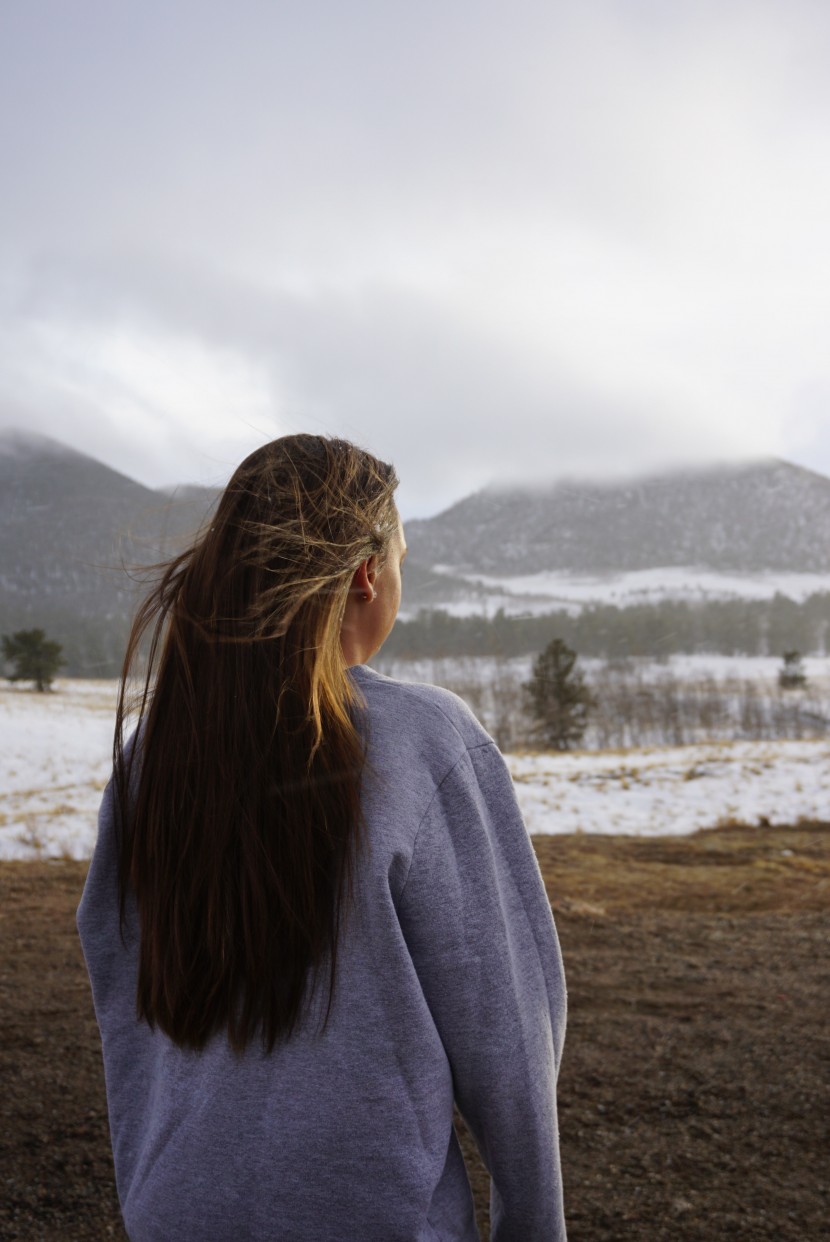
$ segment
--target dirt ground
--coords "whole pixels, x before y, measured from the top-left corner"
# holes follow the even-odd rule
[[[804,824],[793,827],[729,827],[684,838],[651,840],[584,836],[536,838],[535,843],[555,911],[566,962],[571,1008],[560,1090],[560,1123],[570,1241],[766,1239],[802,1241],[826,1237],[830,1202],[830,1039],[828,1031],[830,900],[830,824]],[[113,1179],[98,1038],[73,918],[85,871],[82,863],[0,863],[0,1081],[0,1237],[9,1240],[123,1239]],[[467,1144],[481,1227],[486,1228],[487,1177]]]

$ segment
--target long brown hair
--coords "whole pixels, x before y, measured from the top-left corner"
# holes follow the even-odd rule
[[[339,642],[342,618],[354,570],[373,554],[382,562],[398,524],[393,495],[398,479],[390,466],[343,440],[298,434],[273,441],[251,454],[234,473],[209,523],[190,548],[165,565],[134,620],[125,656],[117,713],[114,750],[122,927],[129,893],[135,897],[140,928],[137,1014],[182,1046],[199,1049],[222,1029],[238,1051],[258,1034],[268,1050],[296,1027],[322,968],[328,965],[328,1013],[332,1002],[339,932],[351,889],[352,865],[360,834],[360,783],[364,754],[355,719],[357,704]],[[125,748],[125,729],[132,712],[137,744]],[[127,690],[144,664],[136,703]]]

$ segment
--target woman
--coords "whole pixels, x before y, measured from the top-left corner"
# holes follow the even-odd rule
[[[97,844],[77,918],[102,1038],[118,1194],[131,1242],[274,1240],[326,1242],[477,1240],[470,1189],[451,1122],[454,1099],[470,1125],[492,1176],[493,1238],[540,1242],[565,1238],[554,1095],[566,1015],[563,973],[550,909],[503,759],[461,700],[432,686],[397,684],[364,666],[386,638],[399,608],[405,539],[394,501],[394,470],[344,441],[299,434],[278,439],[250,455],[231,478],[208,530],[170,565],[139,612],[129,641],[117,719],[113,778],[104,794]],[[148,662],[134,743],[122,744],[127,708],[123,688],[140,658]]]

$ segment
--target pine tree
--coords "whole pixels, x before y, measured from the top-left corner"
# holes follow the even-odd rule
[[[577,655],[562,639],[556,638],[551,641],[534,661],[531,680],[524,687],[528,696],[530,708],[536,722],[536,735],[545,746],[560,751],[567,750],[578,744],[584,734],[593,697],[584,682],[583,674],[575,668]]]
[[[778,684],[783,689],[800,689],[806,685],[807,678],[803,667],[801,653],[795,649],[783,653],[782,664],[778,674]]]
[[[58,669],[64,662],[62,655],[62,646],[56,642],[47,640],[44,631],[39,629],[19,631],[10,636],[2,635],[2,646],[4,659],[14,665],[13,671],[6,676],[9,681],[30,680],[35,682],[36,689],[41,692],[49,689]]]

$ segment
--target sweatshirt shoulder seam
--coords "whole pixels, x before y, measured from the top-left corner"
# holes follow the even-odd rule
[[[495,742],[489,738],[484,741],[465,748],[464,752],[455,761],[436,786],[419,822],[412,841],[412,848],[408,868],[400,892],[400,900],[404,896],[415,854],[423,826],[426,821],[441,790],[462,762],[474,752],[489,748],[495,748]]]

